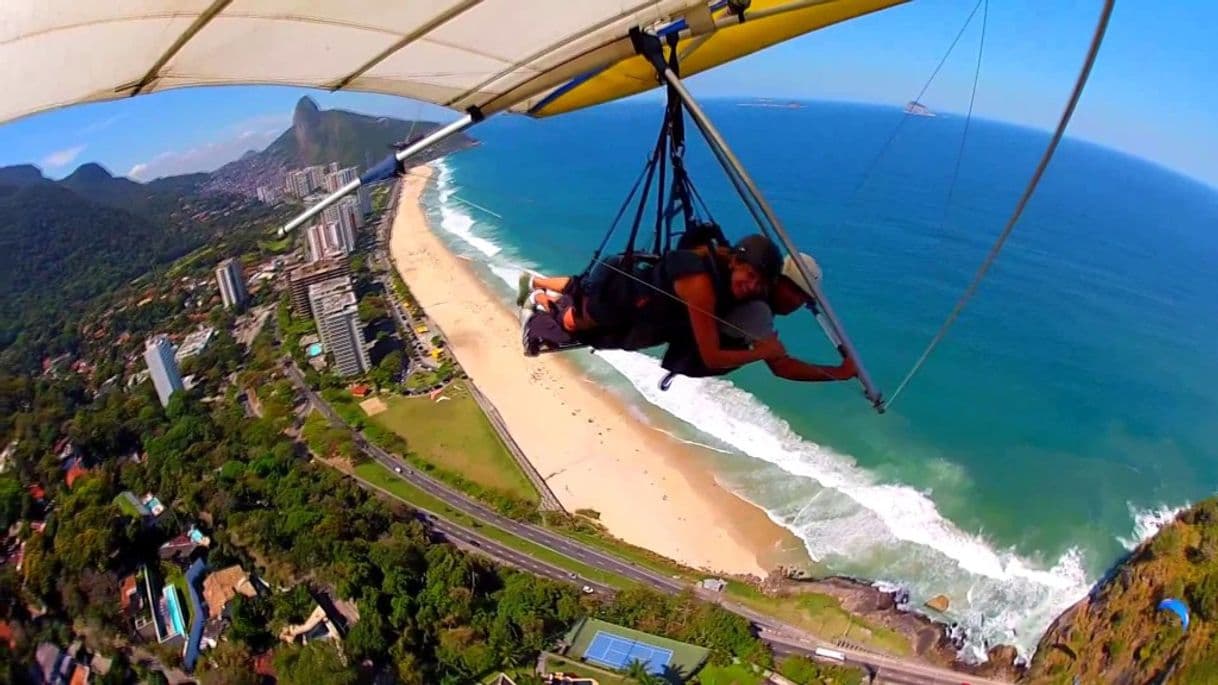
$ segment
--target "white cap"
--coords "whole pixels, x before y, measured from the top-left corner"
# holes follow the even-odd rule
[[[812,289],[805,279],[796,262],[790,255],[784,258],[781,274],[789,279],[802,291],[809,297],[814,297]],[[822,279],[822,271],[818,264],[812,256],[801,252],[798,256],[805,269],[818,284]]]

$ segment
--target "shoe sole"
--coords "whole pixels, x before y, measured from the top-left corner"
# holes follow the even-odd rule
[[[524,307],[531,290],[531,282],[532,275],[526,271],[518,278],[517,307]]]
[[[522,349],[525,356],[530,357],[538,356],[537,352],[533,351],[529,341],[528,332],[528,324],[532,317],[537,312],[534,310],[522,308],[520,313]]]

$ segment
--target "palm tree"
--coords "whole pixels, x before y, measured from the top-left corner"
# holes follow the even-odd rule
[[[660,681],[652,674],[647,669],[647,665],[642,661],[635,659],[630,662],[627,666],[627,673],[628,677],[636,681],[640,685],[661,685]]]

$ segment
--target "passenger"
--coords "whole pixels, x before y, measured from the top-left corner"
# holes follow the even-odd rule
[[[781,275],[771,284],[766,300],[755,300],[738,304],[729,311],[720,324],[719,331],[724,345],[745,346],[749,341],[777,335],[774,325],[774,315],[788,315],[814,302],[813,292],[793,259],[789,256],[784,259]],[[809,382],[849,380],[857,375],[857,367],[852,359],[846,357],[840,365],[823,365],[810,363],[789,355],[766,360],[771,373],[777,377],[789,380]],[[701,363],[696,346],[687,339],[676,338],[671,341],[663,361],[663,367],[673,373],[694,377],[723,375],[733,370],[713,368]],[[810,255],[800,253],[799,257],[814,280],[820,281],[821,269]]]

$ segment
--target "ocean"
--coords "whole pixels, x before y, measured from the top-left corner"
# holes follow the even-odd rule
[[[995,642],[1015,644],[1027,655],[1055,616],[1075,601],[1124,553],[1183,506],[1211,494],[1218,482],[1218,358],[1213,347],[1218,321],[1218,191],[1141,160],[1076,140],[1065,141],[1004,253],[953,331],[887,414],[876,415],[854,384],[801,384],[774,379],[761,364],[723,379],[680,379],[665,393],[656,386],[663,374],[653,354],[577,353],[590,375],[640,408],[640,420],[712,449],[707,460],[722,482],[802,539],[819,570],[905,586],[916,604],[942,593],[952,600],[948,615],[967,637],[963,657],[977,659]],[[1005,221],[1047,141],[1047,133],[974,119],[951,187],[965,121],[955,116],[907,119],[879,162],[871,164],[903,116],[897,108],[808,102],[802,109],[767,109],[714,100],[706,106],[802,248],[818,257],[826,289],[874,377],[889,393],[949,312]],[[635,101],[538,121],[516,116],[494,118],[472,132],[483,144],[444,160],[426,200],[433,225],[454,250],[473,259],[509,301],[520,268],[570,274],[583,269],[644,162],[657,129],[660,104]],[[730,237],[754,232],[747,213],[691,127],[687,165],[700,192]],[[810,317],[800,312],[779,324],[787,350],[806,359],[835,362],[836,356]]]

